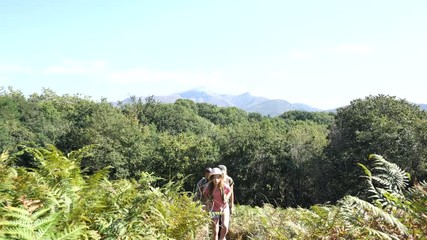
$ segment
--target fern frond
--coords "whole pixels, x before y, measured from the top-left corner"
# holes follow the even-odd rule
[[[72,201],[68,194],[64,192],[67,190],[69,191],[72,189],[66,189],[65,191],[65,186],[56,185],[52,187],[49,187],[45,194],[46,194],[47,200],[51,204],[56,207],[65,211],[65,212],[69,212],[72,204]]]
[[[28,225],[28,221],[22,220],[7,220],[9,221],[4,220],[2,221],[0,221],[0,226],[7,227],[17,227],[26,228],[30,225]]]
[[[19,239],[46,239],[45,237],[49,236],[54,232],[53,227],[57,220],[59,213],[53,214],[50,213],[50,208],[39,209],[39,210],[34,212],[30,212],[26,209],[13,207],[6,207],[5,220],[0,222],[0,226],[6,226],[2,230],[4,234],[13,238],[16,237]]]
[[[90,230],[86,231],[86,232],[85,236],[83,236],[85,240],[101,240],[102,237],[101,236],[97,231],[93,230]]]
[[[373,176],[372,175],[371,171],[363,164],[359,163],[356,164],[361,167],[365,174],[366,175],[369,177]]]
[[[51,221],[43,221],[43,223],[41,224],[36,224],[38,225],[33,228],[38,230],[35,233],[36,236],[38,236],[34,239],[41,240],[48,238],[51,233],[52,235],[52,227],[54,224],[53,218]]]
[[[100,186],[102,182],[108,178],[110,171],[111,167],[106,167],[102,169],[97,171],[96,173],[87,178],[86,183],[87,187],[91,188],[96,186]]]
[[[361,227],[361,230],[368,233],[369,236],[373,236],[375,240],[376,239],[395,240],[400,240],[396,236],[389,234],[386,233],[366,226],[362,226],[364,227]]]
[[[38,219],[47,213],[51,211],[51,208],[43,208],[45,209],[41,209],[35,212],[31,215],[31,218],[35,220]]]
[[[74,151],[71,151],[71,152],[67,154],[67,157],[72,160],[75,161],[80,164],[81,160],[85,157],[91,154],[90,152],[97,145],[93,144],[91,145],[84,146],[84,147]]]
[[[5,164],[8,159],[9,159],[9,155],[8,151],[5,151],[1,153],[0,156],[0,163]]]
[[[31,222],[32,220],[30,214],[26,209],[9,206],[8,206],[3,209],[7,212],[3,216],[7,219],[16,219],[21,220],[27,222]]]
[[[7,205],[11,202],[13,198],[12,195],[13,191],[12,191],[14,184],[15,179],[18,175],[18,174],[15,168],[8,166],[9,155],[7,151],[4,152],[0,154],[0,204],[3,205],[3,204]]]
[[[9,228],[2,229],[3,234],[9,238],[7,239],[13,239],[28,240],[32,240],[36,239],[36,237],[34,233],[35,232],[28,228],[14,227],[7,227]]]
[[[385,223],[393,226],[397,228],[401,233],[405,234],[409,233],[407,227],[404,225],[396,218],[382,209],[375,206],[363,200],[353,196],[345,196],[340,202],[343,209],[343,212],[342,212],[347,219],[351,219],[351,215],[353,214],[353,209],[360,209],[368,213],[371,219],[382,219]]]
[[[368,185],[367,192],[371,194],[367,197],[369,198],[385,207],[390,206],[388,205],[394,206],[399,205],[399,199],[403,199],[403,191],[406,187],[408,185],[409,179],[408,175],[395,164],[387,161],[381,156],[373,154],[368,157],[371,162],[372,169],[364,170],[366,176],[364,176]],[[363,165],[358,165],[361,166],[363,169]]]
[[[390,186],[390,189],[401,191],[407,186],[409,179],[407,173],[400,168],[400,167],[393,163],[386,161],[382,156],[378,155],[374,155],[371,160],[373,160],[373,167],[372,172],[377,172],[376,176],[382,179],[383,184]]]
[[[84,234],[84,230],[88,228],[87,227],[83,225],[79,226],[77,226],[72,228],[66,229],[64,231],[54,235],[54,239],[53,237],[52,240],[62,240],[77,239],[81,239],[81,235],[82,237]]]

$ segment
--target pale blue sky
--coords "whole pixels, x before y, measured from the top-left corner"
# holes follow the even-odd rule
[[[222,94],[238,94],[249,92],[253,95],[302,103],[323,109],[333,108],[349,104],[351,100],[377,94],[386,94],[417,103],[427,103],[427,0],[397,1],[388,0],[330,1],[268,1],[221,1],[138,0],[108,1],[83,0],[61,1],[0,0],[0,86],[10,86],[27,94],[40,93],[43,88],[49,88],[61,95],[78,93],[90,96],[96,101],[105,96],[110,101],[122,100],[130,96],[165,95],[200,87]]]

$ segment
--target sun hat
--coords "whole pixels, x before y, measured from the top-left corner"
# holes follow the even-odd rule
[[[213,170],[212,169],[211,167],[207,167],[204,171],[205,173],[209,173]]]
[[[223,174],[221,170],[221,169],[215,167],[215,169],[214,167],[210,173],[210,176],[218,175],[222,175]]]

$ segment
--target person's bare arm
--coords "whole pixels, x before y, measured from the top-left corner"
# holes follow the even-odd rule
[[[230,192],[230,213],[232,213],[234,208],[234,184],[231,186],[230,187],[231,191]]]

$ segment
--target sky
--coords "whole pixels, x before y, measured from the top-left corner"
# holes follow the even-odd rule
[[[68,94],[81,94],[96,100],[106,98],[111,101],[123,100],[131,96],[167,95],[200,88],[216,93],[237,95],[249,92],[255,96],[286,100],[292,103],[302,103],[321,109],[330,109],[350,104],[352,100],[364,98],[370,95],[386,94],[415,103],[427,104],[427,0],[369,0],[347,1],[315,0],[297,1],[275,0],[227,0],[208,1],[200,0],[127,0],[123,1],[93,0],[54,1],[50,0],[1,0],[0,5],[0,87],[18,90],[25,94],[42,93],[43,89],[50,89],[59,95]]]

